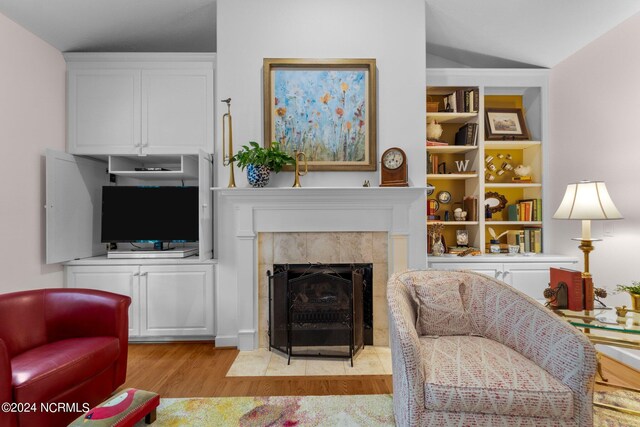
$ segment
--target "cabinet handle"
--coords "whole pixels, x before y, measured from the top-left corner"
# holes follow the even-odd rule
[[[143,272],[141,273],[140,274],[141,277],[146,277],[148,274],[148,272]]]
[[[133,277],[136,277],[140,275],[140,273],[136,272],[137,273],[133,273]]]
[[[500,278],[500,276],[504,273],[501,271],[496,271],[495,276],[496,279]]]
[[[208,204],[204,203],[206,204],[202,204],[202,208],[205,209],[208,207]]]
[[[503,274],[504,278],[505,277],[511,272],[507,271],[504,271]]]
[[[149,145],[148,141],[146,141],[143,143],[142,144],[143,147],[147,147]]]

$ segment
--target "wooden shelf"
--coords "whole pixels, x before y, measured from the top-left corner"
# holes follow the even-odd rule
[[[427,146],[426,148],[428,153],[436,153],[434,154],[443,153],[454,154],[461,153],[465,153],[471,151],[477,150],[479,148],[476,146],[449,145],[447,146]]]
[[[427,182],[431,180],[462,180],[473,179],[478,178],[478,174],[474,173],[475,174],[427,174]]]
[[[486,221],[484,226],[499,225],[542,225],[542,221]]]
[[[473,225],[477,225],[480,223],[477,221],[450,221],[432,220],[428,220],[426,225],[437,224],[442,224],[446,226],[456,226]]]
[[[499,183],[485,182],[485,188],[539,188],[543,185],[540,183]]]
[[[541,141],[485,141],[484,144],[485,149],[523,149],[542,145],[541,144]]]
[[[465,123],[469,121],[469,120],[478,116],[478,112],[469,113],[465,112],[461,113],[433,112],[429,112],[431,113],[427,113],[427,123],[434,118],[439,124],[452,123]]]

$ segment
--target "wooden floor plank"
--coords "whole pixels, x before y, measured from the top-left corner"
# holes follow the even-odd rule
[[[162,344],[130,344],[129,349],[127,382],[120,388],[133,387],[157,392],[163,397],[209,397],[242,396],[299,395],[341,395],[364,394],[387,394],[392,392],[392,381],[390,375],[315,377],[298,376],[294,377],[225,377],[226,373],[239,353],[236,349],[217,349],[210,343],[164,343]],[[640,389],[640,373],[618,362],[603,355],[602,360],[604,374],[612,383]],[[600,385],[595,389],[605,389]]]

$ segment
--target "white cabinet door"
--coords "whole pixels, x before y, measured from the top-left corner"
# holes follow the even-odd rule
[[[68,152],[76,154],[139,154],[141,139],[140,71],[131,69],[71,69],[68,73]]]
[[[212,204],[213,198],[213,194],[210,189],[213,184],[211,155],[200,150],[199,157],[199,201],[200,205],[199,220],[199,257],[201,261],[207,260],[213,258],[213,225],[212,214],[213,208]]]
[[[47,149],[46,154],[46,256],[46,264],[62,262],[99,255],[106,252],[105,246],[100,243],[101,223],[101,188],[109,182],[105,163]]]
[[[146,336],[213,336],[213,265],[173,265],[171,266],[141,266],[140,270],[141,326],[141,335]]]
[[[504,263],[504,280],[516,289],[535,299],[540,300],[544,300],[543,291],[549,286],[550,278],[549,268],[553,267],[558,267],[571,268],[576,266],[572,263]]]
[[[129,336],[134,337],[139,336],[140,332],[139,321],[139,266],[65,266],[66,287],[71,288],[86,288],[110,292],[129,296],[132,300],[129,310]]]
[[[503,263],[466,263],[468,262],[460,263],[443,263],[433,262],[429,261],[429,267],[432,268],[446,270],[469,270],[487,275],[497,279],[502,280],[503,267]]]
[[[147,154],[198,154],[198,150],[212,152],[213,148],[213,69],[165,69],[161,70],[142,70],[142,140],[143,152]]]

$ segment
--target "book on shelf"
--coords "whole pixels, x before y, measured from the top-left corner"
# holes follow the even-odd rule
[[[437,141],[427,140],[426,142],[426,146],[447,146],[450,145],[446,142],[441,141]]]
[[[452,112],[479,112],[479,88],[473,88],[471,89],[458,89],[445,97],[446,101],[445,103]]]
[[[478,221],[478,201],[477,197],[473,196],[465,196],[463,199],[463,210],[467,212],[467,218],[466,216],[467,221]]]
[[[507,245],[520,246],[520,253],[542,253],[542,229],[539,227],[526,227],[522,230],[507,230]]]
[[[582,272],[561,268],[552,267],[550,270],[550,285],[552,289],[557,289],[561,283],[564,283],[567,289],[567,309],[574,311],[581,311],[585,309],[584,304],[584,293],[582,276]]]
[[[514,204],[507,206],[507,217],[509,221],[522,221],[526,222],[531,221],[542,221],[542,203],[541,199],[522,199],[524,200],[519,200]]]
[[[478,123],[467,123],[460,127],[455,136],[455,145],[468,145],[473,146],[477,145],[477,137]]]

